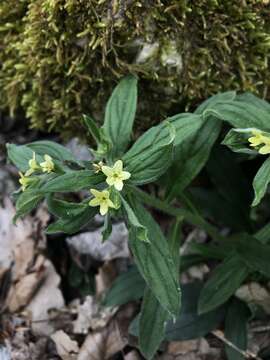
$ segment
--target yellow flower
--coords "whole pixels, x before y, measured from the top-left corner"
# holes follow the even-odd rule
[[[23,173],[19,172],[20,177],[19,182],[22,186],[21,187],[22,191],[25,191],[28,185],[31,183],[32,179],[31,179],[25,175]]]
[[[256,147],[262,145],[264,145],[257,151],[261,154],[265,155],[270,153],[270,138],[267,136],[263,135],[263,133],[259,130],[253,130],[252,133],[253,136],[248,139],[249,142],[251,147]]]
[[[121,191],[123,187],[123,181],[129,179],[131,175],[128,171],[123,171],[123,163],[121,160],[117,160],[113,166],[114,167],[102,166],[102,171],[107,177],[106,181],[108,185],[113,186],[119,191]]]
[[[25,176],[29,176],[33,174],[34,171],[35,173],[35,171],[40,169],[40,167],[37,162],[36,159],[35,152],[33,152],[33,156],[32,159],[30,159],[28,163],[29,165],[29,169],[26,171]]]
[[[93,207],[100,206],[100,213],[101,215],[105,215],[108,212],[109,208],[115,208],[115,206],[108,196],[110,196],[109,191],[105,190],[101,191],[99,191],[95,189],[90,189],[90,191],[94,196],[94,197],[89,203],[89,205]]]
[[[51,157],[45,153],[44,158],[45,161],[41,163],[40,164],[41,167],[43,172],[45,172],[49,173],[53,171],[54,169],[54,164]]]

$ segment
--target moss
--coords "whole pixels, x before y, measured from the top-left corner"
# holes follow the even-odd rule
[[[101,119],[105,103],[112,89],[120,77],[130,72],[138,74],[140,78],[140,100],[137,121],[137,129],[142,129],[163,118],[171,112],[191,108],[201,100],[216,92],[229,89],[249,90],[269,99],[269,85],[270,79],[268,67],[270,43],[270,25],[268,19],[270,7],[267,1],[243,0],[199,0],[195,2],[190,0],[157,1],[91,0],[0,0],[0,86],[1,92],[0,105],[14,113],[22,106],[33,127],[45,130],[53,129],[61,132],[65,135],[81,133],[80,118],[82,113],[89,113]]]

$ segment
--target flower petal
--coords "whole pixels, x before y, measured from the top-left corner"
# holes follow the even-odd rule
[[[121,172],[123,168],[123,164],[122,160],[117,160],[114,165],[113,168],[115,170]]]
[[[114,185],[115,181],[116,180],[112,177],[110,176],[106,178],[106,180],[107,184],[111,186]]]
[[[104,202],[100,204],[100,213],[102,216],[106,214],[108,211],[108,204]]]
[[[118,179],[114,182],[114,187],[119,191],[121,191],[123,189],[123,185],[124,185],[122,180]]]
[[[108,199],[107,203],[110,208],[115,208],[115,206],[113,202],[109,199]]]
[[[102,166],[102,171],[107,177],[108,175],[108,177],[113,175],[113,169],[107,166]]]
[[[265,155],[270,153],[270,145],[265,145],[259,149],[259,153]]]
[[[130,178],[131,174],[130,173],[126,171],[122,171],[121,176],[122,180],[126,180]]]
[[[94,196],[98,198],[102,196],[102,192],[99,191],[95,189],[90,189],[90,191]]]
[[[89,205],[93,207],[101,205],[100,204],[100,203],[99,199],[96,198],[92,199],[89,203]]]

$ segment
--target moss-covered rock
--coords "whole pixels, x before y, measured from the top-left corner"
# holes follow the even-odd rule
[[[160,120],[171,112],[181,111],[193,106],[201,100],[216,92],[229,89],[250,90],[270,99],[269,89],[270,79],[268,65],[270,54],[270,45],[269,0],[174,0],[170,1],[102,0],[0,0],[0,106],[15,113],[19,107],[24,108],[34,128],[59,130],[66,134],[80,132],[80,119],[82,113],[88,113],[101,118],[103,107],[112,89],[121,76],[130,72],[137,74],[140,78],[140,93],[137,129],[147,127],[152,123]]]

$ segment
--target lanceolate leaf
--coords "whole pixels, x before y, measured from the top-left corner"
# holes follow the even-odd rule
[[[250,311],[246,304],[236,298],[230,303],[226,317],[225,326],[225,337],[231,342],[239,349],[246,350],[247,346],[247,323],[250,317]],[[226,345],[226,353],[229,360],[243,360],[246,358],[231,347]]]
[[[238,153],[242,153],[250,155],[257,155],[257,151],[250,147],[247,140],[250,135],[251,134],[249,131],[249,136],[247,132],[240,131],[243,129],[236,129],[232,128],[226,135],[223,141],[222,140],[222,144],[227,146],[231,151]]]
[[[270,131],[270,112],[266,111],[264,108],[258,107],[253,104],[247,102],[237,101],[231,101],[233,102],[219,103],[208,109],[204,112],[204,116],[207,117],[210,115],[219,119],[225,121],[229,123],[234,127],[239,128],[257,128],[264,131]]]
[[[42,199],[43,195],[39,193],[36,189],[30,190],[32,189],[28,189],[28,190],[22,193],[18,198],[16,202],[16,215],[14,219],[16,221],[20,216],[24,216],[25,215],[35,208]]]
[[[39,189],[41,193],[64,192],[73,192],[78,191],[84,189],[88,189],[100,183],[104,180],[104,176],[97,174],[90,170],[80,170],[78,171],[71,171],[63,175],[57,177],[50,180]]]
[[[210,278],[206,283],[201,292],[199,300],[198,308],[200,314],[208,312],[212,310],[225,303],[235,292],[240,286],[247,276],[250,271],[248,267],[238,254],[234,253],[230,254],[225,261],[216,268]]]
[[[138,270],[134,265],[126,272],[119,275],[113,283],[111,287],[107,293],[103,303],[106,306],[119,306],[128,303],[128,302],[137,300],[143,297],[143,295],[145,288],[145,282]]]
[[[234,242],[240,258],[245,262],[247,266],[253,270],[260,272],[269,278],[270,276],[270,246],[262,243],[254,237],[250,235],[242,233],[234,237]]]
[[[178,114],[174,116],[167,118],[166,121],[170,122],[173,126],[175,129],[175,135],[174,146],[177,146],[181,144],[186,139],[197,131],[198,131],[201,126],[203,123],[203,116],[198,114],[186,113],[182,113],[184,114]],[[165,128],[163,131],[163,136],[167,137],[167,132]]]
[[[177,315],[180,308],[180,295],[178,270],[175,265],[167,242],[160,229],[157,224],[146,210],[133,199],[132,204],[133,210],[141,224],[147,228],[150,243],[148,243],[141,241],[136,237],[136,233],[131,228],[130,235],[130,244],[131,250],[138,268],[145,280],[147,284],[164,309],[168,310],[172,315]]]
[[[217,328],[223,320],[225,316],[226,310],[225,306],[221,306],[214,310],[201,315],[199,315],[197,310],[198,300],[202,287],[202,283],[198,282],[193,282],[182,286],[182,305],[180,315],[176,319],[176,321],[169,321],[166,328],[165,338],[169,341],[178,341],[194,339],[198,338],[203,337],[213,330]]]
[[[38,141],[31,143],[27,144],[27,148],[28,147],[33,151],[42,156],[46,154],[50,155],[53,159],[56,159],[62,161],[72,161],[76,162],[76,160],[72,154],[68,149],[61,145],[52,141],[42,140],[43,141]]]
[[[77,203],[69,202],[54,198],[51,194],[47,196],[47,203],[49,212],[54,215],[61,218],[68,218],[73,217],[79,214],[89,206],[88,204],[88,200],[80,203]]]
[[[11,161],[20,171],[24,172],[28,170],[29,168],[29,160],[33,158],[33,150],[31,150],[28,146],[24,145],[19,146],[12,144],[7,144],[7,147],[8,157]],[[43,159],[40,155],[36,155],[36,160],[39,162],[43,161]]]
[[[122,199],[122,203],[124,207],[127,217],[129,226],[133,227],[133,230],[136,235],[137,238],[142,241],[149,242],[148,236],[148,232],[146,227],[141,224],[140,223],[132,209],[128,203],[123,197]]]
[[[123,160],[126,165],[126,170],[131,173],[131,181],[137,185],[152,182],[161,176],[167,169],[172,161],[173,143],[175,135],[173,126],[168,121],[158,126],[153,127],[140,137],[126,154],[123,158]],[[164,134],[166,130],[167,136]]]
[[[263,244],[266,244],[270,242],[270,223],[268,223],[264,226],[258,231],[254,234],[254,237],[258,240]]]
[[[167,321],[171,316],[165,309],[161,307],[158,301],[149,288],[146,288],[143,300],[142,308],[139,319],[139,347],[144,356],[148,359],[152,359],[164,337],[166,320]]]
[[[170,191],[168,195],[169,199],[176,195],[181,193],[185,189],[201,170],[205,164],[209,156],[211,149],[219,134],[221,127],[221,121],[209,118],[192,137],[188,138],[182,145],[180,145],[175,148],[175,158],[171,168],[169,178],[173,180],[169,184]]]
[[[127,146],[130,140],[136,110],[137,100],[137,79],[133,76],[128,76],[123,78],[114,90],[106,107],[104,127],[103,125],[105,134],[112,143],[112,157],[114,158],[121,157]]]
[[[269,183],[270,181],[270,157],[268,157],[262,165],[258,171],[253,181],[253,186],[255,194],[255,197],[253,201],[252,206],[254,206],[258,205],[265,194]]]
[[[61,232],[69,234],[73,234],[77,232],[83,227],[88,224],[97,213],[97,209],[92,207],[88,206],[75,216],[66,218],[61,218],[54,223],[48,226],[46,230],[46,234],[51,234]]]
[[[262,99],[259,98],[253,94],[248,92],[246,92],[242,94],[236,96],[237,101],[241,101],[245,103],[249,103],[259,108],[261,108],[268,112],[270,112],[270,104],[266,101]]]
[[[217,329],[224,319],[226,314],[226,306],[222,306],[210,312],[198,316],[197,308],[198,298],[202,288],[202,283],[197,282],[182,285],[182,305],[180,314],[176,319],[167,321],[166,330],[164,336],[165,340],[170,341],[179,341],[195,339],[203,337],[213,330]],[[135,336],[139,336],[139,327],[140,315],[133,320],[133,321],[129,329],[130,333]]]

